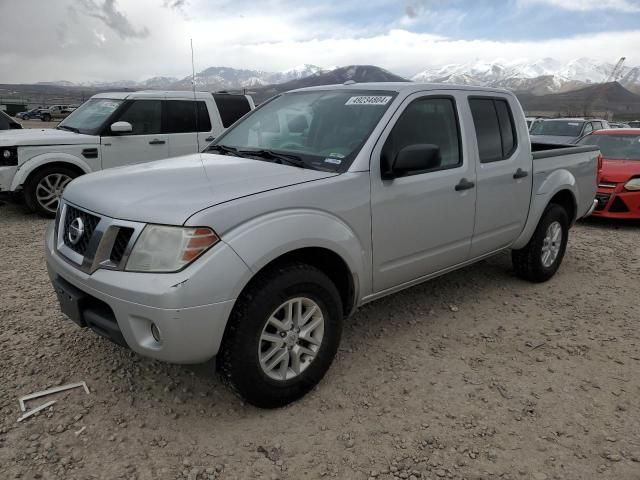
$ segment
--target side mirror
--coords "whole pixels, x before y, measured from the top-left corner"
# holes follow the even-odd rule
[[[111,132],[116,133],[128,133],[132,132],[132,125],[128,122],[123,121],[119,121],[112,124],[111,124],[110,128]]]
[[[414,144],[402,148],[396,155],[391,166],[391,171],[386,173],[385,178],[391,178],[403,176],[410,173],[415,172],[433,169],[441,165],[441,158],[440,149],[437,145],[431,144]]]
[[[307,119],[304,115],[298,115],[288,121],[288,128],[290,133],[302,133],[309,128],[309,125]]]

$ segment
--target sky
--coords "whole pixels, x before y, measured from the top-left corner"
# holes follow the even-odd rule
[[[475,61],[535,59],[552,57],[563,62],[584,56],[615,64],[620,56],[627,56],[627,66],[640,66],[640,0],[366,0],[232,0],[0,0],[0,83],[23,83],[60,80],[79,82],[93,81],[140,80],[155,76],[186,77],[191,71],[190,38],[194,42],[196,72],[214,65],[268,71],[280,71],[306,63],[324,67],[357,64],[375,64],[403,76],[412,76],[428,67]]]

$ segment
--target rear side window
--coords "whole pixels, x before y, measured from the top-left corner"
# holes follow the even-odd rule
[[[383,169],[388,169],[399,151],[408,146],[419,144],[430,144],[437,145],[440,149],[440,166],[434,170],[454,167],[460,165],[462,161],[458,123],[454,101],[450,98],[424,98],[416,100],[409,105],[398,119],[385,143],[382,152]]]
[[[470,98],[469,103],[473,118],[481,163],[486,163],[508,159],[517,147],[517,140],[512,113],[507,101],[501,99],[485,98]]]
[[[250,111],[251,108],[248,99],[243,95],[219,94],[212,94],[218,108],[224,128],[227,128],[240,118]]]
[[[206,105],[204,101],[199,101],[165,100],[166,114],[166,120],[165,133],[177,133],[206,132],[211,131],[211,126],[210,119]]]

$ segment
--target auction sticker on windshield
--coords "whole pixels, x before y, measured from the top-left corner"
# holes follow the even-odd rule
[[[391,100],[392,96],[354,96],[349,98],[345,104],[346,105],[385,105]]]

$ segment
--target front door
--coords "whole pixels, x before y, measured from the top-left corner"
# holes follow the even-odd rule
[[[519,144],[517,131],[520,127],[520,138],[528,139],[524,124],[516,125],[510,103],[506,97],[472,96],[468,101],[472,116],[477,140],[477,153],[479,160],[477,171],[477,196],[476,219],[471,252],[472,259],[508,246],[522,233],[527,216],[531,199],[532,179],[532,160],[528,145]]]
[[[168,157],[168,136],[162,133],[162,104],[160,100],[137,99],[125,106],[117,118],[110,120],[110,124],[119,121],[129,122],[132,126],[132,132],[115,134],[110,132],[108,124],[105,132],[101,138],[102,168],[104,169],[124,165],[134,164],[163,159]]]
[[[450,93],[428,95],[415,94],[407,98],[381,137],[372,154],[371,177],[372,239],[374,292],[383,291],[463,262],[468,258],[473,230],[475,207],[475,165],[462,147],[464,134],[459,121],[458,99]],[[433,144],[440,148],[440,165],[429,170],[390,180],[383,179],[381,172],[402,148],[417,144]]]

